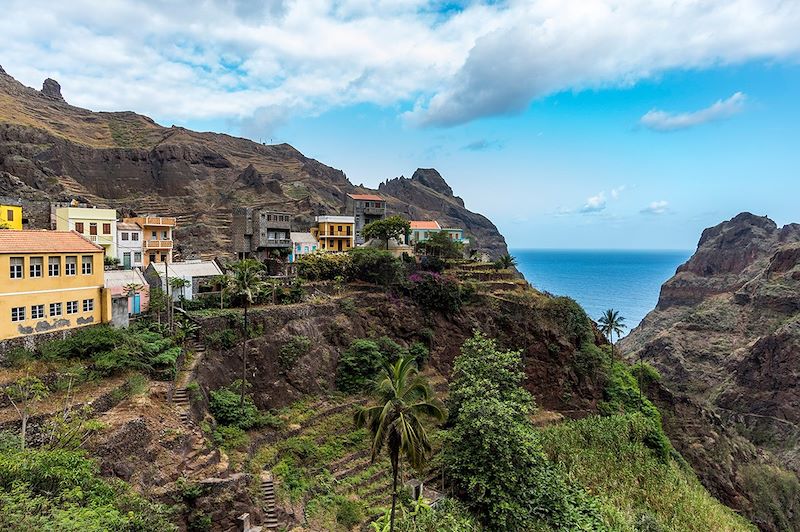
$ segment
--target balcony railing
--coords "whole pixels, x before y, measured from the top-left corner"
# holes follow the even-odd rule
[[[376,215],[380,216],[384,215],[386,211],[385,207],[379,207],[381,208],[373,207],[364,207],[363,206],[362,211],[364,215]]]
[[[145,240],[144,245],[145,249],[171,249],[173,246],[173,240],[162,240],[156,239],[154,240]]]
[[[266,242],[267,247],[291,247],[291,239],[286,239],[268,239]]]
[[[316,234],[320,238],[352,238],[352,234],[334,233],[321,233],[323,232]]]

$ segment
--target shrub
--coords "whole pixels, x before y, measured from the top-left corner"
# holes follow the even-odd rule
[[[387,336],[383,336],[376,339],[375,341],[384,359],[389,362],[394,362],[406,354],[408,351],[393,340]]]
[[[282,370],[286,370],[291,369],[296,361],[298,359],[309,352],[311,345],[311,341],[307,336],[301,335],[293,336],[283,344],[279,351],[279,364]]]
[[[230,349],[237,345],[238,339],[238,334],[235,330],[228,328],[220,330],[218,330],[207,334],[205,338],[209,345],[215,348]]]
[[[408,277],[409,292],[414,301],[427,310],[436,310],[446,313],[455,313],[462,307],[462,294],[458,281],[450,277],[430,272],[417,272]]]
[[[297,270],[298,276],[306,280],[315,281],[333,280],[339,277],[346,279],[350,279],[351,261],[351,255],[346,253],[337,253],[315,252],[317,253],[304,254],[297,258]]]
[[[363,518],[363,512],[360,504],[354,501],[344,498],[343,498],[337,503],[336,519],[339,524],[345,527],[345,529],[350,530],[354,527],[360,524]]]
[[[203,397],[203,393],[198,382],[196,381],[191,381],[186,387],[190,400],[194,402],[198,402],[202,401]]]
[[[403,269],[402,261],[396,258],[387,251],[367,247],[353,248],[348,252],[351,257],[351,278],[353,279],[386,286],[400,281]]]
[[[229,426],[221,425],[216,428],[212,435],[212,439],[217,446],[227,451],[231,451],[238,448],[244,447],[249,442],[249,438],[246,432],[241,428],[237,426]]]
[[[579,348],[588,342],[593,342],[593,333],[591,321],[586,314],[582,307],[574,300],[568,297],[555,297],[547,299],[543,310],[548,314],[551,321],[557,326],[564,330],[570,342]]]
[[[354,393],[364,390],[375,377],[386,360],[377,343],[371,340],[360,339],[352,342],[350,346],[339,359],[337,367],[336,384],[339,389],[348,393]]]
[[[184,477],[180,477],[176,482],[177,489],[181,497],[185,502],[192,503],[198,498],[203,495],[204,490],[202,485],[190,481]]]
[[[423,344],[415,341],[409,346],[408,350],[408,354],[414,357],[418,367],[423,367],[427,363],[429,356],[429,351],[427,347]]]
[[[3,366],[8,367],[21,367],[34,358],[34,353],[27,349],[20,347],[16,347],[5,353],[5,357],[2,361]]]
[[[443,260],[434,256],[424,255],[420,261],[419,266],[421,270],[438,273],[440,273],[444,271],[446,264]]]
[[[212,530],[212,524],[213,524],[211,516],[202,512],[197,512],[190,518],[188,523],[187,530],[190,532],[207,532]]]
[[[241,381],[237,381],[229,387],[222,387],[210,392],[209,408],[216,421],[223,425],[237,427],[246,430],[252,428],[258,423],[259,417],[258,410],[254,404],[251,396],[245,395],[244,405],[240,405],[241,401],[240,391]]]

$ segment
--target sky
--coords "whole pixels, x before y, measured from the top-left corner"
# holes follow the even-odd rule
[[[46,76],[60,81],[67,102],[94,110],[134,110],[163,124],[227,133],[267,143],[288,142],[307,155],[344,171],[353,183],[372,186],[424,166],[437,168],[468,207],[494,221],[512,248],[693,249],[702,230],[744,210],[772,217],[779,225],[800,220],[797,207],[800,183],[800,0],[559,0],[446,2],[416,0],[202,1],[0,0],[0,65],[20,82],[38,88]]]

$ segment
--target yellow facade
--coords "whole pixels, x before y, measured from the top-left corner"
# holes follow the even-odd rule
[[[317,217],[317,226],[311,229],[311,233],[319,242],[318,250],[333,252],[339,252],[346,251],[353,248],[355,244],[355,223],[352,217],[338,216],[326,216],[322,217]]]
[[[20,230],[22,229],[22,207],[14,205],[0,205],[0,229],[5,228],[5,229]]]
[[[110,321],[111,304],[110,291],[104,288],[104,277],[103,252],[99,249],[94,252],[41,253],[0,251],[0,340],[16,337],[73,328]],[[75,273],[67,276],[67,263],[75,263]],[[18,264],[21,268],[22,278],[17,278]],[[53,265],[58,262],[58,268],[50,268],[52,258]]]
[[[123,221],[127,223],[135,223],[142,227],[143,241],[142,240],[143,263],[142,268],[146,269],[151,262],[159,263],[161,262],[172,263],[173,245],[173,231],[176,225],[176,218],[172,217],[146,216],[144,217],[138,217],[124,218]]]
[[[117,214],[115,209],[109,209],[70,207],[56,208],[56,230],[63,231],[76,231],[92,242],[103,247],[107,257],[117,257],[116,242],[116,222]]]

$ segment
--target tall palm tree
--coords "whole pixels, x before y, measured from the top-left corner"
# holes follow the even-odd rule
[[[359,428],[366,427],[370,430],[372,438],[371,459],[373,463],[385,447],[390,459],[392,470],[392,502],[390,522],[390,531],[394,531],[394,525],[400,457],[404,455],[413,468],[419,469],[424,465],[431,447],[426,431],[420,420],[423,415],[440,421],[445,419],[445,412],[442,403],[434,397],[434,392],[425,378],[419,374],[413,356],[405,356],[392,364],[386,363],[382,375],[375,388],[374,393],[379,402],[376,406],[358,408],[354,417],[355,423]]]
[[[227,291],[234,297],[242,300],[244,309],[242,353],[243,362],[240,407],[243,407],[247,382],[247,345],[249,337],[248,330],[248,308],[256,299],[264,287],[265,283],[263,279],[264,265],[256,259],[244,259],[232,265],[232,274],[228,279]]]
[[[505,254],[499,258],[496,262],[498,269],[508,269],[516,265],[518,260],[514,257],[509,254]]]
[[[614,348],[614,342],[613,337],[615,333],[618,339],[627,327],[624,323],[625,319],[624,317],[620,316],[618,311],[612,309],[608,309],[603,314],[598,321],[601,333],[608,337],[611,344],[611,353],[613,358]]]

